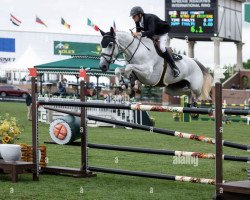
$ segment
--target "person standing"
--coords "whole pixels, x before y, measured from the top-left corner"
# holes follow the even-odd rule
[[[26,98],[27,112],[27,120],[30,120],[31,122],[32,118],[32,98],[30,94],[28,94]]]

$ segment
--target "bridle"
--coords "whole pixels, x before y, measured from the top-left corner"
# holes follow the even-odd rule
[[[112,51],[111,54],[101,53],[101,57],[103,57],[106,61],[107,63],[108,61],[108,64],[114,63],[117,58],[117,55],[116,58],[113,59],[113,55],[115,48],[115,46],[116,44],[118,48],[119,48],[114,36],[106,35],[104,35],[103,38],[106,37],[108,37],[112,39],[115,45],[113,45]],[[109,59],[105,58],[107,57],[111,58]]]
[[[101,57],[103,57],[106,61],[109,64],[113,63],[117,60],[118,60],[118,56],[123,53],[125,53],[128,48],[132,45],[135,39],[135,37],[133,37],[133,39],[124,50],[119,51],[115,58],[113,58],[114,50],[115,50],[115,44],[119,50],[119,47],[116,41],[116,38],[113,36],[109,35],[105,35],[102,37],[108,37],[112,39],[114,43],[111,53],[112,54],[101,53]],[[141,36],[139,39],[139,42],[135,50],[129,60],[124,59],[125,62],[126,60],[129,64],[130,62],[133,58],[139,47],[141,43]],[[111,58],[109,59],[105,58],[107,57]],[[118,61],[123,61],[124,60],[120,60]]]

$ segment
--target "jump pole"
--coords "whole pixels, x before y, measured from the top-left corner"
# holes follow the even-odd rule
[[[193,113],[206,114],[210,114],[214,111],[213,110],[209,108],[196,108],[182,107],[162,106],[143,105],[141,104],[130,104],[126,105],[122,104],[99,103],[89,102],[72,102],[52,101],[44,101],[42,100],[37,102],[38,106],[43,105],[67,106],[74,107],[101,108],[112,109],[116,109],[135,110],[149,111],[164,112],[168,112],[187,113]]]
[[[184,151],[171,150],[161,149],[156,149],[139,147],[123,146],[104,144],[88,143],[88,147],[93,149],[112,150],[125,152],[140,153],[158,155],[174,156],[185,157],[196,157],[200,159],[211,159],[211,160],[215,159],[215,154],[213,153],[192,152]],[[238,156],[227,155],[223,155],[223,160],[233,161],[240,162],[248,162],[250,161],[250,157]],[[78,146],[81,146],[81,142],[75,142],[71,143],[66,145]],[[58,143],[47,141],[44,143],[49,144],[56,144]]]
[[[202,159],[215,159],[215,154],[211,153],[192,152],[184,151],[167,150],[159,149],[144,148],[140,147],[120,146],[116,145],[98,144],[93,144],[89,143],[88,146],[88,147],[96,149],[111,150],[127,152],[141,153],[150,154],[162,155],[177,156],[182,157],[180,156],[187,157],[196,157]],[[246,162],[250,161],[250,157],[237,156],[223,155],[222,154],[222,159],[225,160],[235,161],[242,162]]]
[[[91,120],[107,123],[116,125],[121,126],[128,127],[140,130],[148,131],[151,133],[156,133],[171,136],[200,141],[211,144],[215,144],[215,140],[216,139],[203,136],[181,132],[159,128],[143,125],[126,122],[109,119],[104,118],[90,115],[87,115],[88,119]],[[250,145],[240,144],[228,141],[223,141],[223,146],[225,146],[238,149],[250,151]],[[57,112],[61,112],[67,114],[80,117],[80,113],[76,112],[68,111],[56,108],[48,107],[49,106],[44,106],[45,109],[52,110]]]
[[[143,177],[152,178],[169,180],[176,181],[185,182],[198,183],[214,185],[215,184],[214,179],[198,178],[194,177],[182,176],[171,175],[155,173],[142,172],[138,171],[132,171],[116,169],[99,167],[90,166],[88,169],[94,172],[111,173],[111,174],[126,175],[132,176]]]
[[[119,104],[99,103],[89,102],[72,102],[52,101],[46,101],[42,100],[44,101],[39,101],[37,102],[38,106],[43,105],[67,106],[74,107],[81,107],[98,108],[115,109],[136,110],[148,111],[165,112],[189,113],[206,114],[212,114],[215,110],[211,108],[196,108],[182,107],[162,106],[143,105],[141,104],[131,104],[127,105]],[[250,110],[243,110],[237,109],[239,110],[231,109],[223,109],[223,114],[242,115],[248,115],[250,114]]]

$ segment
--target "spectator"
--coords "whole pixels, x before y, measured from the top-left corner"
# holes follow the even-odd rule
[[[110,103],[111,102],[111,98],[110,94],[105,94],[104,99],[106,103]]]
[[[26,98],[27,112],[27,120],[30,120],[31,122],[32,118],[32,98],[30,94],[28,94]]]
[[[57,93],[60,95],[66,93],[66,90],[65,85],[67,81],[66,79],[61,80],[63,81],[59,81],[57,85],[58,89]]]

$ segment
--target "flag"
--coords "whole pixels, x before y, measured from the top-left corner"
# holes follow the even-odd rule
[[[99,27],[97,25],[93,24],[91,20],[88,18],[87,19],[87,25],[92,27],[93,28],[95,29],[93,30],[99,31]]]
[[[45,26],[46,28],[47,26],[40,18],[36,16],[36,22],[40,24]]]
[[[14,25],[19,26],[20,26],[22,22],[16,18],[16,17],[11,14],[10,15],[10,20]]]
[[[115,32],[117,30],[116,27],[115,21],[113,21],[113,28]]]
[[[61,20],[61,24],[65,26],[66,28],[70,29],[70,25],[67,23],[65,21],[62,17]]]
[[[36,77],[37,75],[37,69],[35,68],[28,68],[29,72],[29,75],[27,76]]]
[[[79,78],[84,78],[84,81],[86,79],[87,75],[86,70],[84,69],[80,69],[79,72]]]

